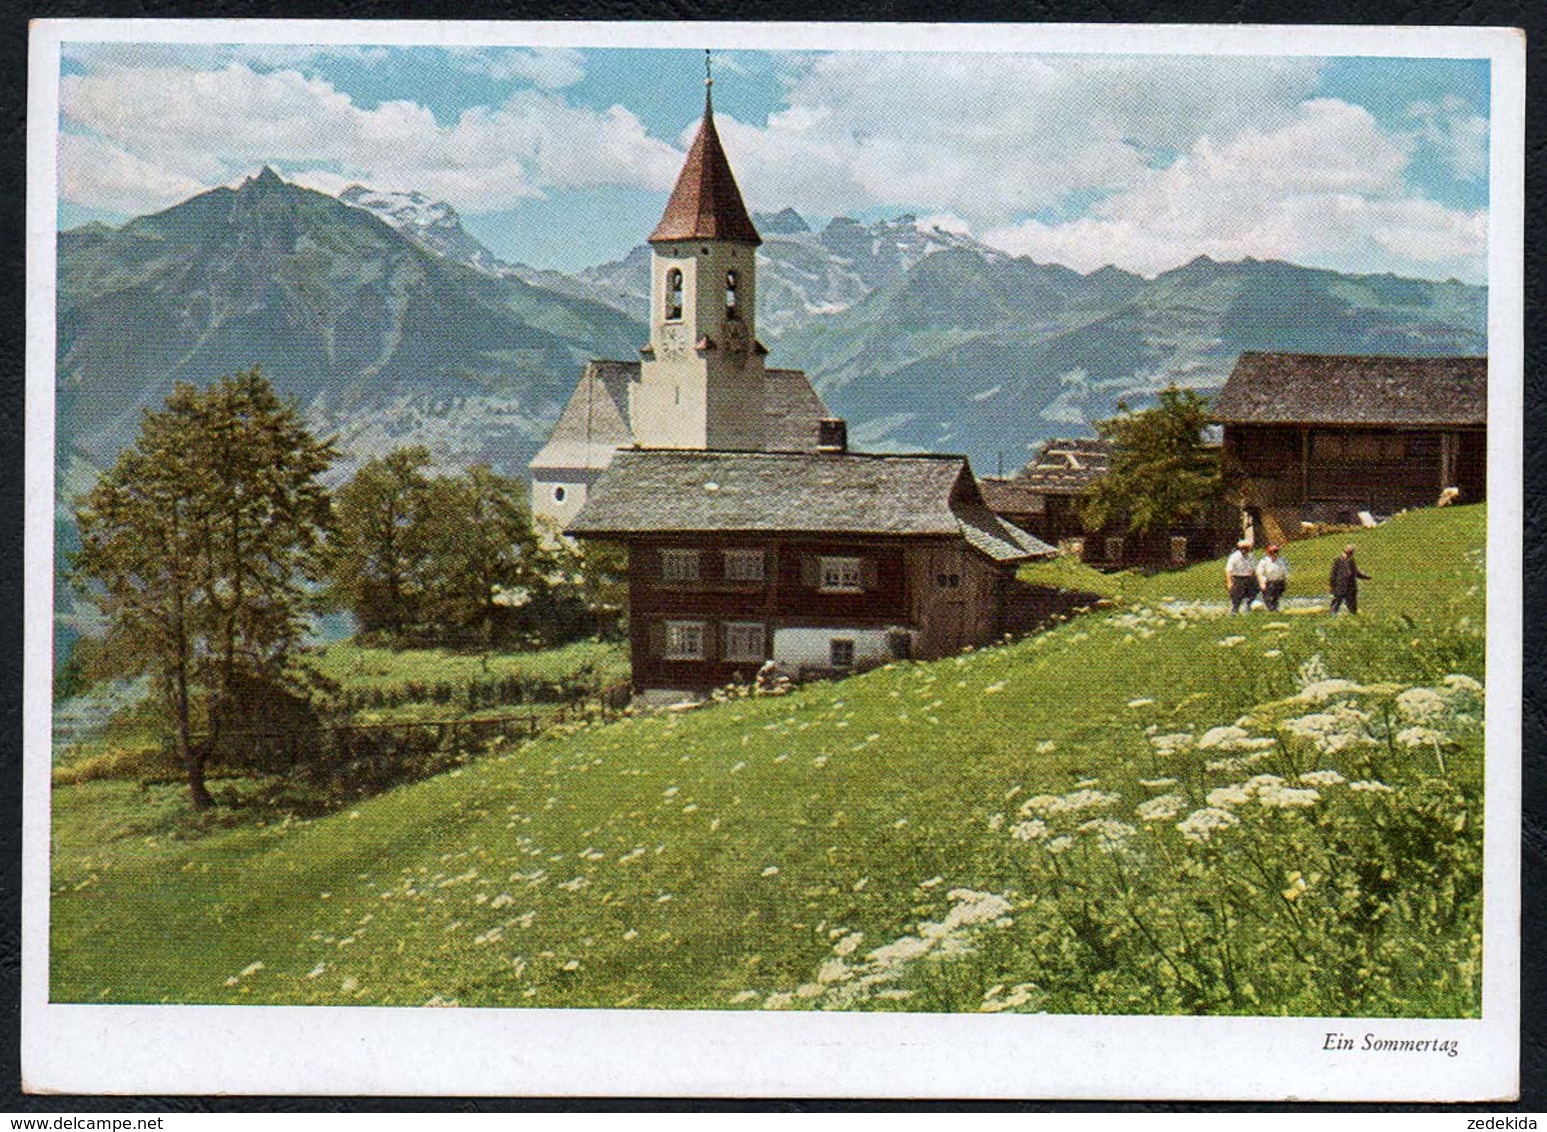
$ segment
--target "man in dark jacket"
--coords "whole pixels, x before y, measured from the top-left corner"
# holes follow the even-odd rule
[[[1354,561],[1355,545],[1348,544],[1341,555],[1332,564],[1329,581],[1331,593],[1331,612],[1336,615],[1344,605],[1350,614],[1357,614],[1357,599],[1358,583],[1360,579],[1369,580],[1370,576],[1361,572]]]

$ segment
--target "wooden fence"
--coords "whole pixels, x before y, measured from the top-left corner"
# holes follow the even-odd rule
[[[281,775],[302,774],[337,778],[357,785],[384,784],[420,777],[477,754],[498,738],[524,743],[561,724],[598,722],[618,717],[630,700],[630,687],[624,682],[544,711],[536,710],[485,717],[326,724],[307,729],[269,730],[258,728],[223,731],[216,739],[217,748],[212,757],[211,776],[242,770]],[[170,765],[177,765],[175,737],[163,738],[163,748]],[[210,742],[209,732],[191,735],[194,744]]]

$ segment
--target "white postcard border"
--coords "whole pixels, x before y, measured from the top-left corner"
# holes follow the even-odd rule
[[[381,22],[126,20],[46,20],[33,23],[29,73],[28,173],[22,1060],[25,1087],[32,1091],[153,1094],[1041,1097],[1112,1099],[1484,1100],[1509,1098],[1518,1090],[1520,729],[1522,549],[1524,38],[1510,29],[1027,25]],[[1490,149],[1488,682],[1485,850],[1485,956],[1480,1021],[869,1014],[505,1009],[455,1010],[298,1007],[91,1006],[48,1003],[50,688],[52,647],[55,225],[60,45],[72,41],[119,41],[623,46],[1149,54],[1417,56],[1490,59],[1492,104]],[[1322,1052],[1325,1033],[1457,1038],[1461,1056],[1371,1060]]]

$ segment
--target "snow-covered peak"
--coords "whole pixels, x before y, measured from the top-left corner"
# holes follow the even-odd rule
[[[447,202],[434,200],[419,191],[400,192],[377,190],[356,184],[348,187],[339,194],[339,199],[346,203],[373,213],[400,229],[419,231],[438,228],[453,228],[461,230],[460,218],[454,207]]]

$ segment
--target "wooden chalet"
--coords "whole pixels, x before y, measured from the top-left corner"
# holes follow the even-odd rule
[[[1249,352],[1241,355],[1215,404],[1214,416],[1224,429],[1223,467],[1229,503],[1240,509],[1245,527],[1259,543],[1297,538],[1306,524],[1357,524],[1361,511],[1379,518],[1407,508],[1435,505],[1443,497],[1471,503],[1486,496],[1487,358],[1479,357],[1344,356]]]
[[[1216,556],[1236,536],[1230,523],[1214,512],[1145,536],[1137,535],[1118,522],[1089,531],[1080,519],[1077,507],[1080,496],[1110,468],[1112,442],[1098,437],[1052,438],[1042,444],[1031,461],[1013,478],[979,480],[986,501],[999,516],[1087,564],[1101,568],[1144,567],[1180,565]]]
[[[770,659],[798,676],[843,674],[900,658],[934,659],[994,640],[1005,631],[1016,565],[1057,551],[996,516],[985,503],[965,457],[869,455],[837,450],[818,453],[661,450],[621,450],[594,484],[585,506],[566,534],[621,543],[628,551],[632,668],[636,693],[661,701],[753,679]]]

